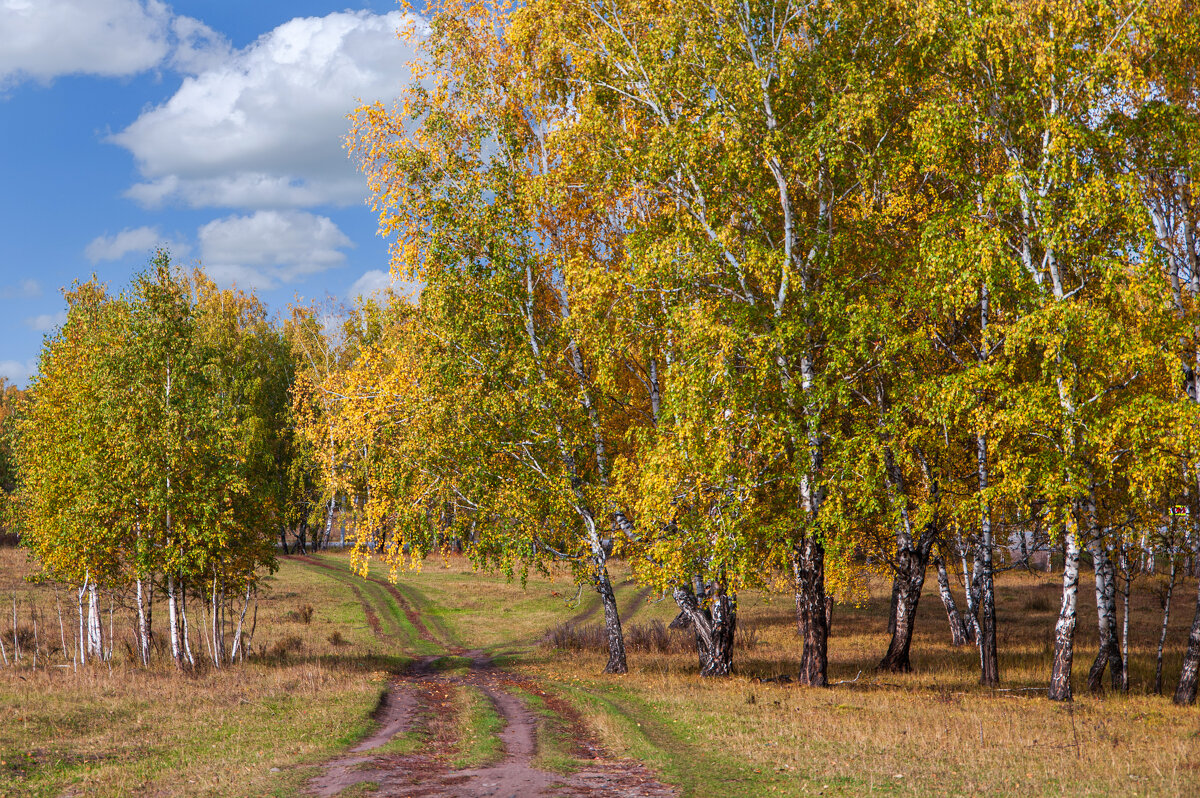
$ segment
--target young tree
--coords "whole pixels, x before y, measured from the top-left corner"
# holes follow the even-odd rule
[[[624,526],[622,510],[611,498],[610,472],[616,445],[610,424],[612,409],[593,382],[603,350],[587,351],[573,330],[578,283],[573,282],[572,260],[616,256],[585,209],[563,198],[553,170],[559,159],[551,132],[570,112],[508,37],[500,5],[447,3],[436,8],[424,46],[429,58],[428,86],[416,86],[405,96],[403,114],[390,114],[379,105],[360,108],[350,144],[368,176],[384,234],[396,234],[393,270],[425,283],[421,297],[422,375],[436,400],[430,416],[441,423],[434,436],[481,465],[440,475],[473,507],[473,517],[501,534],[494,541],[504,550],[569,559],[600,594],[611,653],[606,672],[626,671],[623,635],[607,561]],[[433,442],[429,455],[441,463],[448,462]],[[414,128],[405,135],[405,118]]]

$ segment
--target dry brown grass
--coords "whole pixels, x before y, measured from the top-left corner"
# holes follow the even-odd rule
[[[583,706],[609,746],[655,763],[696,795],[848,794],[953,795],[1181,795],[1193,792],[1200,773],[1200,710],[1175,708],[1167,698],[1151,695],[1160,606],[1150,584],[1135,585],[1130,695],[1081,696],[1096,645],[1095,610],[1090,591],[1081,590],[1074,705],[1056,705],[1043,698],[1051,661],[1051,632],[1057,611],[1058,575],[1004,574],[998,594],[1003,692],[979,688],[976,650],[950,646],[945,614],[935,592],[926,593],[919,610],[911,675],[878,674],[873,669],[886,647],[887,584],[876,579],[862,605],[836,607],[830,650],[830,679],[849,682],[821,691],[754,681],[798,671],[799,645],[792,606],[785,596],[744,595],[738,619],[758,626],[758,644],[752,652],[737,652],[737,675],[727,680],[699,680],[694,654],[646,654],[630,658],[631,674],[620,678],[594,678],[605,660],[599,654],[550,657],[528,667],[531,672],[558,683]],[[1195,581],[1178,587],[1164,677],[1170,687],[1176,679],[1195,600]]]
[[[1200,709],[1179,709],[1151,693],[1160,608],[1153,579],[1135,583],[1130,695],[1083,695],[1097,639],[1091,589],[1082,585],[1074,706],[1054,705],[1041,696],[1050,668],[1050,638],[1058,602],[1058,575],[1007,573],[998,584],[1002,692],[978,687],[975,649],[950,647],[945,615],[931,583],[919,609],[911,675],[881,675],[872,670],[886,647],[887,584],[876,579],[859,605],[835,607],[829,676],[846,683],[818,691],[755,681],[797,671],[800,648],[789,598],[756,593],[740,596],[739,620],[756,630],[756,645],[736,651],[736,676],[722,680],[699,680],[694,653],[631,652],[628,676],[602,678],[603,654],[554,652],[538,645],[549,628],[586,614],[597,603],[593,593],[576,594],[564,572],[529,579],[529,586],[474,572],[462,557],[432,559],[419,574],[400,573],[399,589],[422,611],[423,621],[465,647],[490,649],[526,673],[554,684],[580,708],[611,749],[644,759],[692,795],[864,794],[929,795],[1180,795],[1194,793],[1200,761]],[[294,794],[310,772],[300,766],[334,755],[364,731],[386,668],[400,665],[400,631],[381,641],[366,621],[361,601],[373,595],[361,584],[359,593],[324,570],[287,560],[263,599],[254,649],[268,655],[242,668],[182,677],[163,665],[147,671],[118,662],[85,671],[0,669],[0,794],[142,794],[229,795]],[[1168,689],[1175,681],[1195,601],[1195,581],[1178,585],[1165,672]],[[618,590],[627,623],[648,627],[675,617],[675,606],[625,584]],[[22,554],[0,550],[0,610],[9,605],[12,589],[53,606],[53,594],[20,582]],[[349,558],[333,554],[326,562],[344,568]]]
[[[363,733],[392,661],[368,654],[382,648],[367,629],[360,606],[348,590],[288,561],[263,593],[254,648],[268,655],[231,669],[202,666],[190,674],[178,674],[164,655],[149,669],[134,666],[129,614],[114,616],[114,661],[81,668],[57,667],[71,662],[73,598],[62,593],[68,652],[49,653],[44,627],[52,628],[55,647],[62,649],[53,589],[23,581],[32,570],[21,551],[0,548],[0,603],[10,627],[12,593],[18,594],[18,625],[31,624],[29,601],[38,609],[42,653],[36,671],[28,652],[21,668],[0,668],[0,795],[184,795],[237,795],[292,794],[306,777],[299,765],[320,760],[339,751]],[[335,631],[353,643],[353,655],[346,656],[327,639]],[[296,610],[307,605],[315,607],[307,621]],[[202,657],[203,645],[195,638],[192,649]]]

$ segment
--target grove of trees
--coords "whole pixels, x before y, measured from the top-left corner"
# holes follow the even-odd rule
[[[833,597],[847,595],[868,570],[893,580],[885,670],[908,671],[917,607],[932,566],[955,642],[978,646],[981,683],[1000,684],[994,580],[1000,570],[1053,559],[1063,570],[1049,697],[1070,701],[1081,575],[1092,566],[1100,646],[1087,678],[1090,690],[1127,689],[1129,584],[1142,572],[1193,570],[1200,547],[1200,210],[1195,190],[1200,149],[1200,17],[1188,0],[1115,1],[645,0],[442,0],[429,6],[414,83],[393,106],[366,104],[355,112],[346,145],[365,173],[397,275],[423,286],[417,300],[365,300],[333,327],[304,310],[273,326],[258,301],[174,269],[164,254],[120,297],[91,281],[70,290],[68,322],[48,344],[16,426],[17,510],[21,533],[51,576],[89,592],[120,587],[136,595],[144,659],[149,657],[149,593],[168,596],[172,656],[189,662],[187,600],[208,608],[214,663],[245,655],[241,628],[258,576],[293,529],[327,541],[337,511],[354,516],[357,562],[380,555],[395,569],[448,546],[514,576],[562,562],[600,595],[613,674],[628,668],[609,560],[623,557],[640,583],[672,597],[695,634],[701,674],[730,674],[739,592],[786,586],[795,601],[801,684],[826,686]],[[1193,702],[1200,673],[1200,594],[1175,701]],[[967,606],[957,607],[949,580],[960,573]]]
[[[672,594],[696,631],[702,674],[730,672],[737,592],[789,576],[795,597],[803,684],[825,685],[831,599],[868,567],[892,576],[891,643],[879,667],[908,670],[915,609],[933,563],[956,638],[977,643],[983,684],[999,683],[993,575],[1024,553],[1053,550],[1064,572],[1049,696],[1070,700],[1081,561],[1093,564],[1101,644],[1088,685],[1127,684],[1117,599],[1137,571],[1195,555],[1200,469],[1197,429],[1200,266],[1196,199],[1198,22],[1188,3],[1034,2],[944,3],[549,0],[521,5],[445,0],[432,8],[421,73],[395,106],[363,105],[347,143],[368,177],[382,232],[393,240],[393,272],[425,286],[418,302],[375,309],[340,369],[310,389],[332,401],[301,430],[370,526],[372,545],[395,563],[461,537],[480,561],[512,568],[568,560],[603,598],[613,673],[626,667],[607,558],[625,556],[641,582]],[[1175,700],[1193,701],[1200,654],[1199,613]],[[953,607],[946,562],[962,562],[968,607]]]
[[[219,290],[199,272],[189,275],[172,265],[166,253],[161,253],[125,294],[113,296],[95,281],[75,285],[66,295],[69,307],[66,322],[43,350],[37,376],[18,415],[15,460],[21,483],[15,498],[21,541],[38,559],[47,578],[79,587],[80,658],[107,656],[99,597],[101,590],[133,597],[140,660],[150,662],[153,595],[166,596],[168,645],[176,664],[195,665],[188,623],[196,624],[196,601],[206,621],[198,633],[216,666],[246,657],[243,627],[261,569],[275,567],[274,530],[289,502],[284,471],[289,462],[291,360],[286,340],[257,300],[235,291]]]

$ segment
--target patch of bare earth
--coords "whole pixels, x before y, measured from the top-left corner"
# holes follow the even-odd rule
[[[566,705],[541,691],[534,682],[494,668],[481,652],[463,652],[472,662],[469,672],[460,675],[440,674],[430,667],[437,657],[420,659],[406,675],[396,677],[393,689],[386,695],[375,716],[381,728],[350,751],[352,755],[329,762],[309,786],[314,795],[330,798],[357,784],[369,782],[378,785],[373,795],[437,798],[564,796],[677,796],[675,789],[658,781],[651,772],[637,762],[609,757]],[[491,702],[505,724],[499,735],[503,751],[501,761],[486,767],[456,770],[450,763],[455,741],[446,697],[452,685],[474,685]],[[521,697],[508,688],[539,694],[571,727],[581,769],[566,775],[536,768],[538,718]],[[430,739],[422,752],[410,754],[369,754],[396,736],[416,727],[421,722]]]

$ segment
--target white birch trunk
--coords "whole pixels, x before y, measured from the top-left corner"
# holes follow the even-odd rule
[[[1065,554],[1064,558],[1062,599],[1059,616],[1055,628],[1055,641],[1054,660],[1049,693],[1051,700],[1072,701],[1071,672],[1072,668],[1074,635],[1077,617],[1076,607],[1079,576],[1079,560],[1080,548],[1074,519],[1068,518],[1064,532]]]
[[[190,634],[186,604],[186,585],[181,582],[180,589],[180,604],[179,608],[182,625],[181,631],[182,635],[182,646],[185,658],[190,666],[195,667],[195,661],[190,643]]]
[[[143,665],[148,666],[150,657],[148,627],[145,609],[145,601],[142,578],[138,577],[136,581],[136,595],[138,619],[138,641]]]
[[[173,659],[178,667],[182,667],[182,660],[179,639],[179,631],[176,583],[173,576],[168,574],[167,581],[168,604],[169,634]]]
[[[55,592],[56,606],[60,630],[60,637],[64,662],[65,664],[68,648],[65,637],[65,625],[63,621],[61,603],[57,586],[54,587]]]
[[[234,634],[230,659],[231,663],[236,661],[241,647],[241,637],[244,620],[249,603],[251,592],[251,586],[247,585],[243,606]]]
[[[76,639],[80,665],[87,665],[87,654],[86,627],[83,608],[83,597],[87,591],[89,579],[89,574],[85,573],[84,583],[77,592],[77,605],[78,627]]]
[[[88,594],[87,646],[89,654],[100,659],[104,658],[102,627],[99,614],[99,599],[97,586],[94,582],[89,585]]]
[[[12,599],[12,620],[14,656],[14,662],[20,662],[20,648],[18,632],[17,599],[14,591]]]

